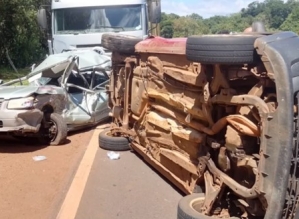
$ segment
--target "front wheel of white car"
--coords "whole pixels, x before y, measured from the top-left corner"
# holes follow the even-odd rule
[[[52,113],[48,115],[45,115],[44,124],[42,124],[41,133],[42,133],[40,139],[42,143],[45,143],[49,145],[59,145],[64,144],[67,138],[67,126],[62,116],[56,113]]]

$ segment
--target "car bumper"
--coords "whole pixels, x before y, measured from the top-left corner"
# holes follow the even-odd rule
[[[37,109],[34,109],[30,110],[11,110],[1,111],[0,120],[0,132],[13,132],[18,131],[30,133],[35,133],[39,131],[40,126],[43,116],[43,112]]]

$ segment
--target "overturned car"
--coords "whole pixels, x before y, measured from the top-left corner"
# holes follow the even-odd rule
[[[109,105],[113,122],[110,129],[100,134],[99,141],[102,148],[121,149],[130,141],[130,147],[139,154],[187,195],[178,204],[178,219],[225,218],[264,218],[269,219],[294,218],[298,203],[298,112],[299,66],[298,57],[299,37],[293,32],[270,33],[249,33],[194,36],[186,38],[165,39],[160,37],[150,37],[144,40],[113,34],[103,34],[102,44],[112,52],[112,70],[109,87]]]
[[[54,145],[63,144],[67,137],[67,132],[95,125],[108,118],[110,110],[107,106],[107,98],[105,86],[109,81],[109,73],[111,65],[111,59],[92,50],[72,51],[59,54],[51,55],[47,58],[28,75],[24,78],[5,83],[0,86],[0,133],[8,134],[18,138],[31,137],[37,137],[43,143]],[[30,86],[13,86],[14,83],[28,79]]]

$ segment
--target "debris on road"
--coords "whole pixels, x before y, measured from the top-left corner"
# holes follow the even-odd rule
[[[39,161],[42,161],[47,159],[46,156],[38,155],[39,156],[35,156],[34,155],[33,160],[37,162]]]
[[[108,156],[110,160],[116,160],[120,159],[120,155],[121,154],[117,153],[110,151],[111,152],[107,152],[107,156]]]

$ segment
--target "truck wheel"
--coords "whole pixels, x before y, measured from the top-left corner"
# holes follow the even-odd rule
[[[127,138],[123,137],[119,137],[113,136],[110,134],[110,129],[106,129],[100,133],[99,136],[99,147],[103,148],[102,149],[114,151],[123,151],[130,150],[129,142]]]
[[[218,218],[214,216],[213,217],[205,215],[199,212],[199,211],[203,204],[205,199],[205,194],[203,193],[197,193],[199,194],[194,194],[188,195],[182,198],[179,202],[178,206],[177,219],[207,219]],[[231,219],[237,219],[239,218],[233,217],[228,217]]]
[[[260,58],[256,52],[254,45],[255,40],[263,35],[257,34],[229,35],[223,34],[218,35],[209,35],[195,36],[191,36],[187,38],[186,47],[186,55],[188,60],[205,64],[255,64],[259,62]]]
[[[101,43],[103,47],[113,52],[128,53],[134,53],[135,51],[135,45],[141,41],[142,41],[142,38],[134,37],[135,36],[124,35],[112,33],[107,33],[102,35]]]
[[[67,126],[62,116],[56,113],[51,113],[48,117],[47,119],[46,117],[47,125],[42,127],[41,126],[41,130],[42,134],[40,138],[39,138],[41,143],[51,145],[59,145],[64,144],[67,138],[67,135],[68,131]]]

